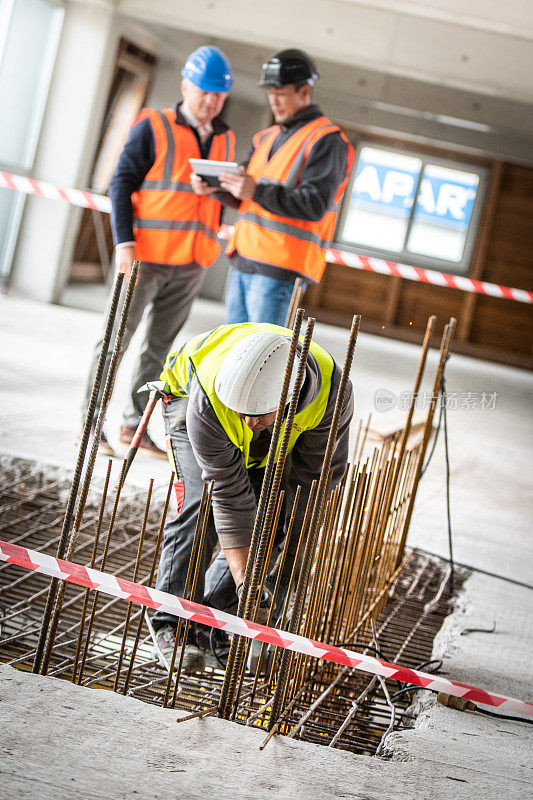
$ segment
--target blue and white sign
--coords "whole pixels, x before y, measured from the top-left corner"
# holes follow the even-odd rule
[[[362,147],[353,186],[351,201],[359,208],[391,214],[397,212],[410,214],[422,163],[418,158],[368,147]],[[479,175],[435,165],[427,165],[424,170],[415,212],[416,218],[421,222],[429,222],[461,229],[467,228],[471,217],[479,180]]]
[[[356,202],[359,207],[364,207],[370,210],[381,210],[388,213],[393,209],[409,213],[413,204],[415,191],[422,162],[418,158],[402,155],[392,152],[365,147],[361,151],[354,181],[351,200]]]
[[[471,218],[479,180],[478,174],[464,172],[434,165],[429,165],[425,168],[415,213],[415,217],[421,222],[437,223],[462,230],[467,230]]]
[[[345,218],[341,236],[346,241],[368,247],[400,254],[406,251],[447,261],[459,262],[462,258],[479,183],[479,174],[434,164],[424,164],[421,157],[367,146],[363,146],[360,152],[349,205]]]

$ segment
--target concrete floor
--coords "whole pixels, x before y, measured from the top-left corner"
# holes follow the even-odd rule
[[[175,729],[174,715],[130,700],[75,688],[53,679],[34,678],[3,667],[0,710],[1,750],[0,798],[96,797],[203,797],[208,790],[220,797],[262,798],[271,790],[283,797],[434,798],[522,798],[532,791],[530,726],[455,712],[435,705],[431,697],[414,730],[391,736],[388,761],[359,757],[278,739],[261,752],[257,748],[259,734],[215,719],[190,722]],[[454,395],[448,416],[452,478],[451,491],[455,559],[512,579],[533,584],[531,457],[533,374],[453,355],[447,369],[448,393]],[[101,320],[98,312],[46,305],[0,296],[0,451],[71,468],[75,458],[74,444],[86,367]],[[532,700],[532,590],[476,573],[468,580],[455,613],[448,619],[436,643],[448,677],[527,700]],[[360,334],[352,372],[358,416],[365,420],[371,410],[381,422],[385,414],[375,409],[376,399],[388,391],[394,414],[413,384],[419,357],[418,347]],[[409,542],[439,554],[447,555],[444,454],[441,440],[419,490]],[[199,300],[180,339],[223,322],[221,305]],[[166,463],[138,456],[129,479],[130,487],[146,486],[151,476],[161,485],[169,480]],[[107,426],[115,440],[133,355],[132,350],[123,358]],[[342,360],[348,332],[319,324],[314,338]],[[431,353],[424,390],[429,390],[437,356]],[[470,628],[491,628],[495,621],[495,632],[460,634]],[[161,419],[155,418],[152,433],[162,440]]]

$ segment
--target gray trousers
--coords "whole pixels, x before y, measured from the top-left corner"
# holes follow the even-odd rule
[[[164,538],[156,585],[157,589],[183,597],[184,589],[204,483],[188,437],[185,418],[188,402],[186,398],[172,397],[162,405],[166,431],[169,436],[176,476],[175,490],[178,497],[178,514],[175,519],[167,521],[164,530]],[[218,540],[211,510],[206,527],[206,538],[199,569],[198,579],[193,600],[223,610],[235,611],[237,599],[234,581],[222,550],[210,565],[215,546]],[[156,630],[165,625],[177,626],[178,618],[165,611],[157,610],[153,617],[153,625]],[[248,474],[255,493],[259,498],[264,473],[264,469],[249,469]],[[279,518],[277,541],[283,539],[286,512],[285,508]]]
[[[147,308],[146,331],[134,369],[130,395],[123,417],[124,424],[135,428],[147,402],[147,394],[137,394],[138,389],[148,381],[158,380],[171,345],[187,319],[193,301],[200,292],[207,270],[195,263],[177,266],[159,265],[143,262],[140,267],[138,280],[133,296],[122,345],[122,355],[128,347],[132,337],[140,323],[144,313]],[[104,332],[104,327],[95,347],[87,382],[82,412],[83,423],[90,397]],[[102,389],[105,382],[113,350],[107,353]],[[112,347],[120,321],[120,305],[110,346]],[[107,317],[111,301],[111,294],[108,299],[105,315]],[[100,403],[99,398],[96,410],[98,414]],[[125,282],[121,302],[125,293]]]

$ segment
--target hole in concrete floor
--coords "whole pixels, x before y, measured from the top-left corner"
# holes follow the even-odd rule
[[[391,709],[379,684],[372,685],[372,675],[315,660],[308,667],[308,677],[284,718],[280,732],[289,736],[298,724],[296,739],[374,756],[391,722]],[[433,640],[451,606],[446,587],[441,591],[446,575],[447,562],[413,551],[390,587],[388,600],[375,621],[381,657],[388,661],[397,661],[413,669],[431,660]],[[127,604],[122,600],[101,595],[96,598],[95,616],[89,640],[86,646],[89,613],[96,594],[90,590],[82,639],[78,637],[86,590],[68,583],[48,673],[71,681],[79,642],[78,666],[84,659],[82,685],[113,690],[123,638]],[[0,538],[32,549],[55,555],[69,480],[58,472],[25,460],[1,457],[0,464],[3,468],[0,489]],[[0,660],[27,670],[31,668],[50,578],[7,563],[0,563]],[[154,659],[150,634],[140,607],[132,606],[117,688],[122,693],[127,673],[131,670],[126,694],[143,701],[162,706],[168,674]],[[105,571],[132,579],[144,506],[142,492],[127,493],[118,513]],[[212,656],[204,673],[181,676],[175,706],[192,713],[216,708],[224,673]],[[267,732],[267,716],[257,713],[272,694],[263,676],[254,687],[253,675],[244,678],[235,722],[243,724],[253,715],[257,715],[251,723]],[[159,486],[154,494],[137,581],[145,583],[152,564],[166,486]],[[89,564],[98,512],[99,496],[96,488],[90,497],[72,561]],[[395,706],[394,731],[409,726],[413,720],[408,710],[411,693],[395,694],[405,688],[390,680],[386,684]],[[371,631],[363,626],[356,637],[366,643],[371,642]],[[458,570],[454,589],[458,590],[469,572]],[[135,659],[130,663],[139,630]],[[427,607],[440,594],[436,603]]]

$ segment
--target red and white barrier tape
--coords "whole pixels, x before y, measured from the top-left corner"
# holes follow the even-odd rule
[[[494,297],[513,300],[524,303],[533,303],[533,292],[441,272],[375,258],[367,257],[336,249],[327,249],[326,260],[331,263],[339,264],[359,269],[464,291]],[[111,213],[111,202],[109,198],[95,193],[57,186],[50,183],[11,173],[0,171],[0,188],[6,188],[30,194],[68,202],[74,205],[101,211],[107,213]],[[219,235],[221,239],[228,239],[234,229],[230,226],[222,225]]]
[[[0,540],[0,560],[13,564],[138,604],[149,608],[156,609],[228,632],[238,634],[307,655],[357,669],[362,671],[470,700],[477,704],[494,707],[513,715],[517,714],[533,716],[533,703],[523,701],[500,695],[438,676],[383,661],[379,659],[252,622],[206,606],[102,572]]]
[[[107,213],[111,213],[111,202],[110,198],[90,192],[58,186],[51,183],[3,171],[0,171],[0,188],[6,188],[32,195],[63,201],[76,206],[97,210]]]
[[[353,267],[359,269],[445,287],[458,289],[463,291],[513,300],[525,303],[533,303],[533,292],[509,287],[456,275],[451,274],[359,255],[352,253],[335,249],[328,249],[326,256],[327,262]]]

